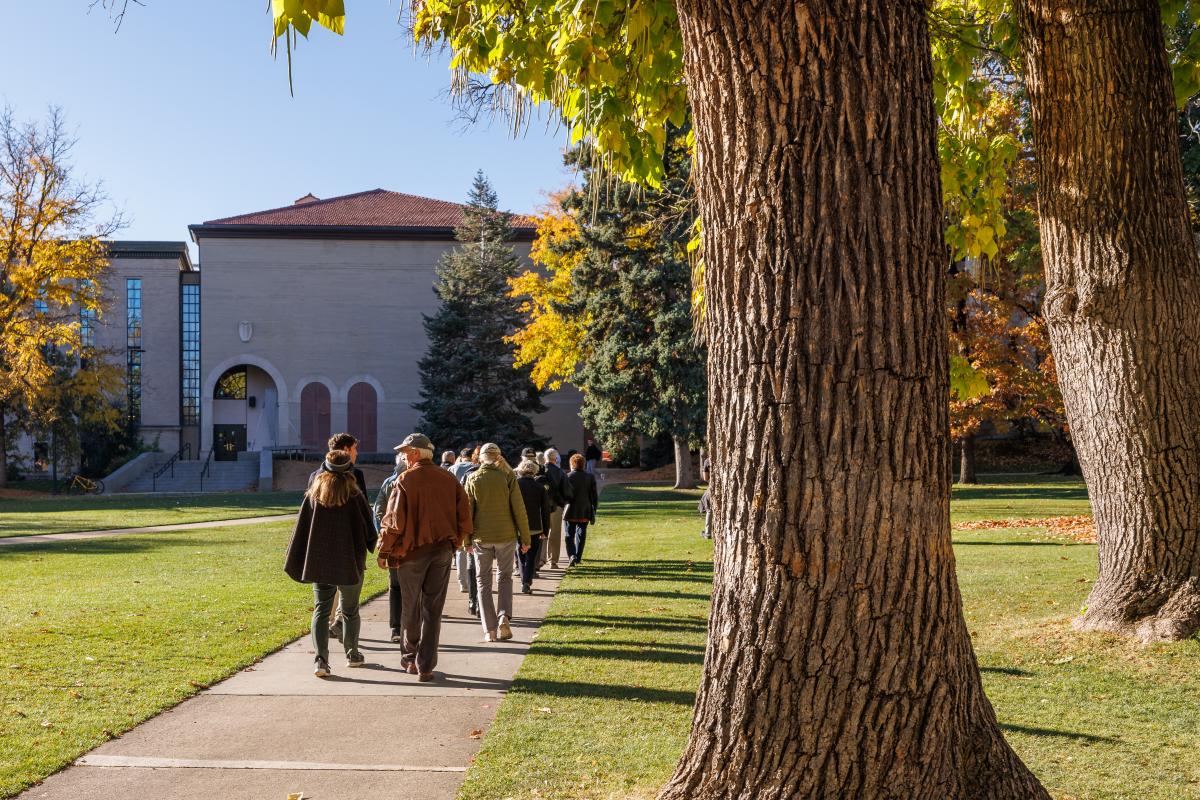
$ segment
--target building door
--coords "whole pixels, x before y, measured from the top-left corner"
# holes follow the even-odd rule
[[[314,449],[324,452],[330,433],[330,425],[331,397],[328,389],[323,383],[313,382],[304,386],[301,395],[301,445],[306,448]]]
[[[347,424],[348,432],[359,440],[359,452],[370,453],[377,452],[377,392],[370,383],[360,382],[353,385],[348,393]]]
[[[246,450],[247,426],[243,424],[213,424],[213,456],[216,461],[232,461],[237,460],[238,452]]]

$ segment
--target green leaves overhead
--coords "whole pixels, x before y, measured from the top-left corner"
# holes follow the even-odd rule
[[[664,177],[663,158],[666,124],[684,127],[689,113],[683,70],[681,38],[674,0],[410,0],[414,36],[419,44],[449,47],[457,77],[478,76],[507,90],[502,96],[517,119],[528,108],[546,102],[556,109],[570,131],[572,143],[589,141],[600,159],[622,179],[660,188]],[[947,240],[956,257],[994,257],[1006,232],[998,207],[1010,164],[1022,156],[1025,142],[1017,26],[1011,0],[934,0],[930,12],[935,98],[940,124],[939,146],[947,221]],[[1176,35],[1169,37],[1177,97],[1181,103],[1200,92],[1200,0],[1166,0],[1161,3],[1163,21]],[[272,0],[275,37],[285,36],[290,57],[289,29],[306,36],[313,22],[341,34],[346,16],[342,0]]]
[[[289,28],[306,37],[314,20],[324,27],[340,35],[344,33],[345,13],[343,0],[271,0],[271,8],[273,17],[275,38],[285,35]]]

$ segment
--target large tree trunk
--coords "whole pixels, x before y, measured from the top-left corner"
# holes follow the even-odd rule
[[[1187,638],[1200,628],[1200,360],[1200,264],[1188,225],[1172,84],[1157,1],[1024,0],[1018,4],[1038,160],[1039,211],[1048,290],[1044,307],[1072,436],[1092,501],[1099,539],[1099,575],[1078,625],[1154,640]]]
[[[674,437],[675,481],[673,488],[678,489],[694,489],[696,485],[693,474],[691,453],[686,437]]]
[[[1005,742],[986,698],[962,614],[949,533],[948,369],[943,286],[945,263],[925,8],[915,3],[679,0],[687,78],[697,134],[697,192],[703,221],[716,567],[707,653],[689,741],[664,800],[847,798],[1049,798]]]
[[[974,435],[962,437],[960,442],[961,452],[959,475],[959,484],[978,484],[976,469],[976,440]]]

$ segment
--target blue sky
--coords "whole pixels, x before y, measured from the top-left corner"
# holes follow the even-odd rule
[[[294,53],[295,97],[289,96],[285,55],[274,61],[269,53],[270,27],[266,0],[144,0],[145,6],[131,6],[119,33],[101,9],[89,11],[89,0],[40,0],[5,4],[5,42],[0,51],[0,105],[10,105],[20,119],[41,118],[50,105],[61,106],[78,141],[73,160],[79,175],[102,180],[111,199],[130,219],[120,238],[184,240],[188,223],[288,204],[309,191],[322,198],[378,187],[456,201],[464,199],[475,170],[482,167],[496,187],[503,207],[526,213],[543,204],[545,192],[560,188],[572,180],[560,161],[567,134],[537,123],[522,137],[514,140],[503,121],[464,130],[444,93],[449,81],[445,58],[418,56],[396,18],[403,0],[350,0],[344,38],[316,28]]]

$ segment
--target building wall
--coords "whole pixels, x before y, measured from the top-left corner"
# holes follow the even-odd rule
[[[420,400],[417,363],[427,348],[422,315],[435,313],[438,302],[433,290],[436,266],[442,255],[455,246],[455,242],[222,238],[205,233],[199,240],[202,287],[202,451],[212,447],[213,387],[224,370],[240,362],[259,367],[271,378],[278,395],[277,445],[299,445],[301,428],[300,401],[303,386],[315,380],[328,386],[331,398],[331,431],[347,428],[347,398],[352,384],[363,380],[374,386],[378,400],[378,448],[385,451],[415,429],[421,415],[411,406]],[[564,447],[577,447],[582,434],[577,397],[567,392],[546,401],[552,409],[536,421],[541,432],[565,439]],[[528,257],[529,243],[515,244],[519,256]],[[271,445],[256,441],[252,449]]]
[[[180,403],[179,257],[159,258],[128,257],[115,253],[111,259],[109,272],[104,282],[104,309],[96,327],[95,341],[97,347],[109,352],[108,357],[120,364],[126,364],[127,344],[127,278],[140,278],[142,282],[142,366],[141,437],[148,444],[158,443],[161,450],[171,452],[179,449]]]

